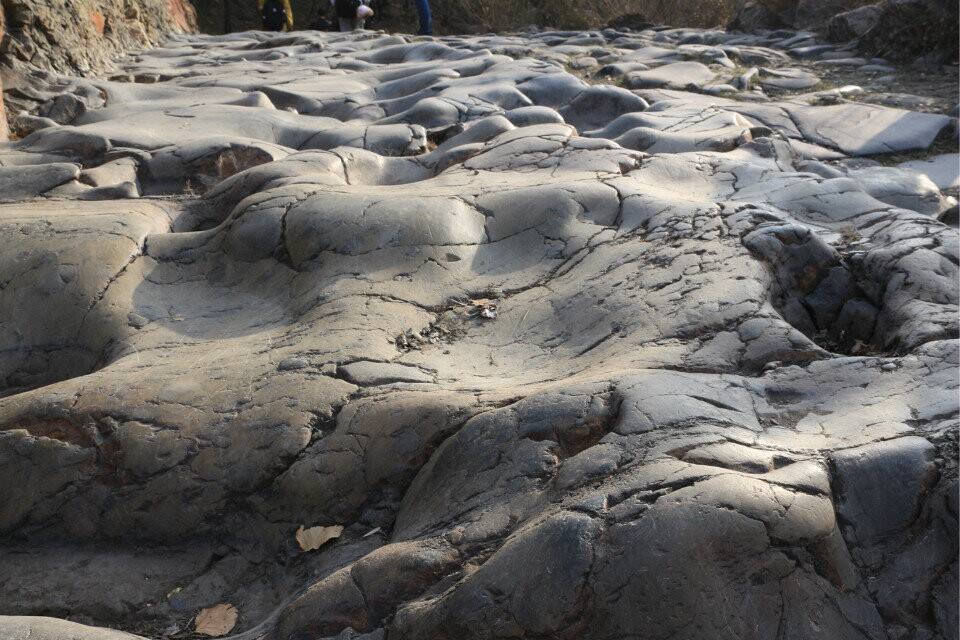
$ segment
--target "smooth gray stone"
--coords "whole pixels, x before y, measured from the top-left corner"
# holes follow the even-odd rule
[[[513,124],[518,127],[535,125],[539,124],[562,123],[564,119],[555,110],[548,107],[538,106],[532,106],[530,107],[521,107],[504,112],[504,116]]]
[[[950,122],[949,117],[944,115],[912,112],[860,104],[844,104],[835,106],[813,107],[784,106],[792,116],[804,138],[814,143],[837,149],[849,155],[870,155],[928,148],[933,141]]]
[[[942,154],[923,160],[913,160],[902,163],[897,167],[914,171],[927,176],[940,190],[957,189],[960,185],[960,154]]]
[[[94,187],[104,187],[126,182],[136,184],[137,180],[138,164],[134,158],[124,157],[103,164],[99,166],[82,171],[79,180]]]
[[[434,377],[414,367],[398,364],[360,361],[338,366],[339,372],[348,380],[362,386],[376,386],[400,382],[421,383],[434,382]]]
[[[698,62],[675,62],[646,71],[638,71],[627,74],[627,81],[631,88],[671,88],[682,89],[692,86],[700,86],[713,80],[716,74],[705,65]]]
[[[597,85],[584,90],[571,101],[558,110],[565,121],[582,130],[594,129],[603,123],[608,122],[625,113],[644,111],[649,105],[644,99],[620,87]]]
[[[820,80],[816,75],[797,69],[778,69],[760,68],[760,84],[766,89],[772,88],[782,90],[796,91],[810,88],[819,84]]]
[[[76,164],[54,163],[31,166],[0,167],[0,200],[10,201],[27,199],[39,196],[56,187],[80,177],[80,169]]]
[[[858,182],[866,192],[882,202],[898,207],[935,217],[949,207],[940,192],[940,188],[924,174],[907,169],[891,167],[873,167],[848,171],[848,175]]]
[[[709,95],[719,95],[736,92],[737,88],[729,84],[715,84],[713,85],[703,85],[700,90]]]
[[[936,469],[933,463],[935,452],[933,445],[923,438],[911,436],[902,439],[873,444],[836,453],[832,457],[839,481],[848,493],[841,497],[837,510],[851,528],[850,535],[863,545],[868,546],[879,543],[886,538],[905,529],[917,516],[925,493],[936,478]],[[888,488],[882,495],[857,491],[863,484],[878,485]]]

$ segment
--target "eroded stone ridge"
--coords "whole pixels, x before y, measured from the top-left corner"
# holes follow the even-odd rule
[[[0,485],[0,639],[132,638],[117,628],[148,637],[189,637],[198,611],[223,602],[237,607],[239,638],[478,638],[872,639],[957,637],[957,288],[956,176],[946,155],[891,168],[849,157],[925,149],[953,135],[951,117],[848,100],[854,89],[820,90],[815,72],[794,62],[821,44],[797,33],[744,36],[689,30],[607,32],[429,39],[367,33],[180,37],[128,60],[111,81],[36,75],[32,110],[14,121],[21,138],[0,152]],[[305,553],[296,542],[299,527],[343,525],[340,537]],[[620,82],[590,84],[575,71],[588,67]]]

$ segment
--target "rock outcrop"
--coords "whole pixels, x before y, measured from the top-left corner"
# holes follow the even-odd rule
[[[107,77],[35,76],[15,124],[20,138],[0,150],[0,640],[185,638],[200,630],[245,640],[357,639],[658,638],[765,640],[956,638],[957,630],[958,236],[955,221],[955,120],[947,114],[871,104],[863,88],[819,86],[831,63],[857,70],[869,62],[807,33],[652,29],[424,38],[369,32],[179,36],[124,61]]]
[[[826,25],[826,35],[832,42],[844,42],[863,37],[879,24],[881,13],[881,4],[877,3],[840,13],[832,17]]]
[[[834,15],[869,4],[872,0],[740,0],[733,10],[735,17],[731,25],[743,31],[754,31],[758,29],[794,28],[799,29],[814,29],[823,27]]]
[[[24,64],[46,71],[75,74],[101,72],[109,67],[116,57],[129,51],[156,45],[170,34],[191,32],[196,28],[194,8],[188,0],[4,0],[2,6],[5,22],[5,29],[0,47],[0,64],[6,72],[22,69]]]
[[[0,140],[4,140],[8,139],[9,133],[5,104],[3,97],[3,80],[2,73],[0,73]],[[5,16],[1,4],[0,6],[0,41],[1,43],[5,33]]]
[[[875,25],[860,37],[864,49],[893,60],[908,61],[918,58],[925,58],[928,64],[956,63],[958,56],[958,30],[960,26],[960,10],[957,3],[950,0],[884,0],[878,4],[878,13]]]
[[[915,62],[918,58],[925,67],[943,64],[956,64],[960,37],[960,14],[956,3],[949,0],[883,0],[871,3],[855,0],[748,0],[737,8],[733,18],[727,25],[729,29],[746,32],[792,28],[818,30],[831,41],[841,43],[857,39],[862,50],[868,54],[902,62]]]

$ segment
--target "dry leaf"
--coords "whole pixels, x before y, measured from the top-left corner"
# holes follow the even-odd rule
[[[340,537],[343,530],[343,526],[337,525],[331,526],[317,526],[306,529],[301,525],[296,532],[296,539],[300,547],[304,551],[309,551],[317,549],[330,540]]]
[[[234,606],[226,603],[222,603],[204,609],[196,616],[195,623],[195,632],[199,634],[215,637],[223,636],[230,632],[237,622],[238,612]]]

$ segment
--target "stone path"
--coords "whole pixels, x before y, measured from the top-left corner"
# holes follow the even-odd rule
[[[131,638],[85,625],[118,628],[148,637],[192,638],[197,612],[222,602],[237,608],[236,638],[562,638],[809,639],[954,638],[957,632],[957,122],[948,115],[870,104],[858,87],[824,88],[809,63],[884,66],[793,31],[751,36],[691,30],[617,31],[436,38],[310,32],[183,37],[129,59],[109,81],[36,74],[35,86],[12,97],[30,111],[13,123],[22,138],[0,152],[0,462],[0,614],[0,639]],[[297,545],[298,528],[343,525],[342,534],[315,551]],[[913,152],[915,158],[892,167],[863,156]]]

